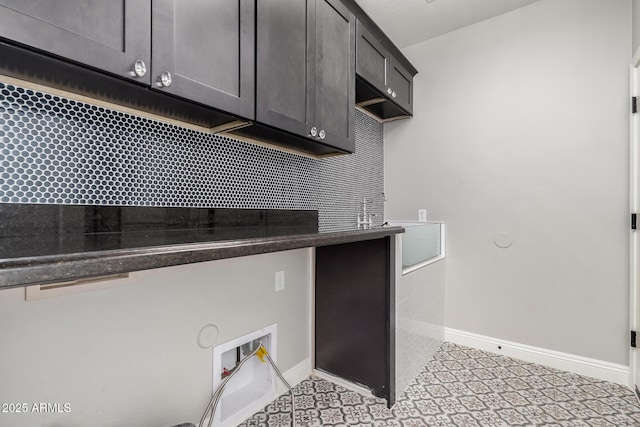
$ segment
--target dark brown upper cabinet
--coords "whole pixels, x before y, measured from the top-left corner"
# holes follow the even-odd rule
[[[413,114],[413,76],[393,55],[390,59],[389,72],[389,86],[387,89],[387,95],[390,95],[392,100],[410,114]]]
[[[357,36],[356,57],[356,70],[357,74],[368,82],[372,87],[380,92],[385,92],[389,86],[389,76],[390,56],[389,52],[382,44],[380,40],[376,37],[359,21],[357,21],[356,32]]]
[[[219,1],[201,0],[154,0],[152,14],[152,55],[151,82],[152,88],[250,119],[254,119],[255,97],[255,2],[250,0],[223,0]]]
[[[378,28],[372,29],[372,23],[366,24],[358,20],[357,25],[356,72],[358,76],[356,100],[357,107],[366,113],[383,122],[411,116],[413,112],[413,77],[417,71],[404,66],[399,53],[393,54],[387,47],[391,42],[384,37]]]
[[[125,106],[255,142],[272,144],[317,156],[355,152],[355,106],[383,121],[412,115],[412,79],[416,71],[401,53],[353,0],[191,0],[187,2],[176,0],[58,0],[51,2],[32,0],[0,0],[0,74]]]
[[[129,0],[115,1],[93,0],[64,0],[50,1],[0,0],[0,37],[67,59],[145,84],[151,83],[148,69],[151,65],[151,0]]]
[[[298,135],[308,140],[346,152],[355,152],[354,128],[355,86],[355,17],[339,0],[270,0],[257,2],[256,122]]]

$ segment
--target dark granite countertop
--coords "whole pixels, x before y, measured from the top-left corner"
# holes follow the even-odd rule
[[[91,244],[84,244],[78,247],[93,249],[76,252],[69,251],[31,256],[26,253],[19,253],[15,256],[7,257],[7,253],[0,252],[3,256],[0,260],[0,289],[40,283],[52,283],[185,264],[302,248],[323,246],[382,238],[404,232],[403,227],[379,227],[367,230],[356,230],[337,232],[317,232],[300,234],[298,230],[287,236],[285,228],[280,228],[277,235],[262,237],[240,238],[230,239],[231,230],[222,233],[203,230],[166,230],[159,232],[134,231],[128,234],[122,233],[118,240],[130,239],[149,244],[145,246],[129,247],[121,247],[117,249],[95,250],[96,248],[109,247],[110,240],[115,239],[115,235],[91,236]],[[185,233],[196,240],[191,243],[170,243],[185,237]],[[250,233],[245,229],[242,233]],[[161,241],[166,244],[157,245]],[[69,247],[77,247],[72,243]]]
[[[84,205],[0,204],[0,289],[25,285],[52,283],[119,274],[142,270],[271,252],[352,242],[379,238],[403,232],[402,227],[381,227],[368,230],[318,233],[318,212],[314,210],[301,210],[107,206]]]

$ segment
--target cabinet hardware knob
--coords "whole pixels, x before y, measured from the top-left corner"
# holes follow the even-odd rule
[[[396,93],[394,90],[392,93],[392,97],[395,98],[396,98]]]
[[[321,139],[325,139],[326,135],[325,130],[320,130],[319,134],[319,138]]]
[[[134,64],[133,70],[134,74],[138,77],[142,77],[146,74],[147,70],[146,65],[144,61],[139,59]]]
[[[390,96],[391,95],[393,91],[390,87],[389,89],[388,87],[387,92]]]
[[[310,129],[310,135],[315,138],[318,133],[317,128],[315,126]]]
[[[160,82],[163,87],[169,87],[172,83],[172,76],[170,72],[168,71],[166,71],[162,73],[160,77]]]

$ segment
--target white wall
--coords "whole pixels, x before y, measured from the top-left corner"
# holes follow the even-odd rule
[[[640,48],[640,0],[632,0],[632,54]]]
[[[386,218],[397,220],[417,218],[417,208],[426,208],[430,220],[446,221],[448,227],[446,327],[625,365],[628,361],[628,97],[629,65],[631,45],[631,1],[589,0],[543,0],[523,8],[407,48],[405,53],[420,72],[415,81],[415,118],[385,125]],[[515,241],[509,249],[499,249],[492,240],[497,232],[509,232]]]
[[[70,403],[72,412],[65,414],[0,414],[0,426],[141,426],[158,427],[198,421],[212,393],[212,349],[203,349],[197,345],[197,334],[203,326],[212,323],[219,327],[219,344],[273,323],[278,323],[278,365],[284,372],[309,357],[309,303],[311,264],[311,249],[297,250],[159,269],[135,273],[133,284],[110,289],[36,301],[24,302],[24,288],[0,291],[0,402],[27,402]],[[274,290],[274,274],[278,269],[286,271],[286,289],[276,294]]]

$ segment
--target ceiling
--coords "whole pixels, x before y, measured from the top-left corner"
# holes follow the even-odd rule
[[[539,0],[391,0],[355,0],[365,11],[383,30],[400,49],[501,14],[533,3]]]

